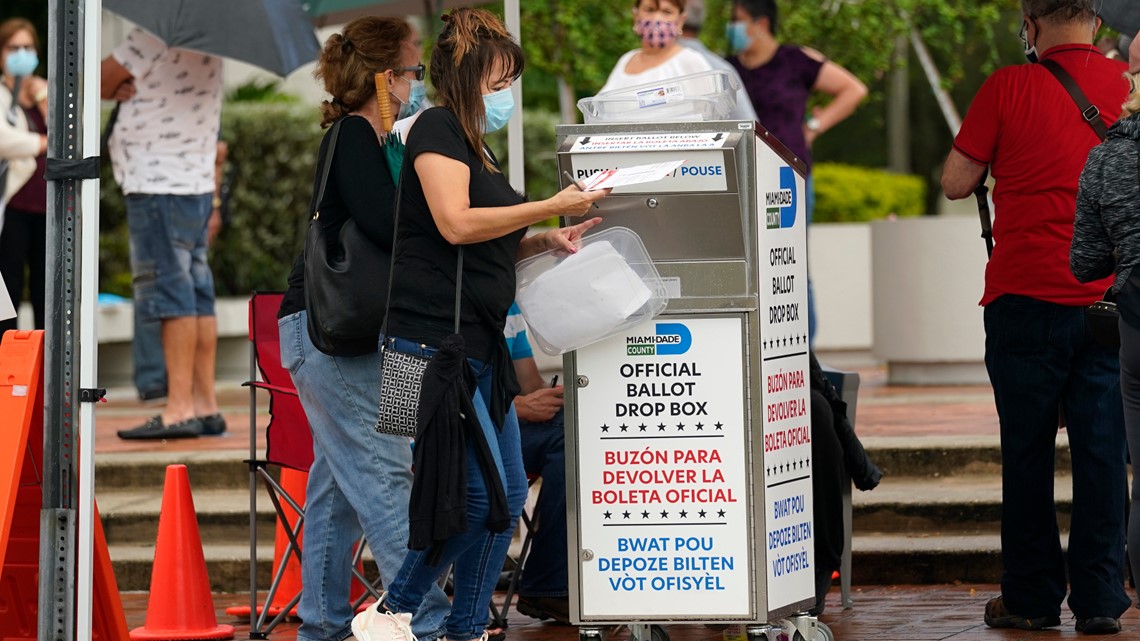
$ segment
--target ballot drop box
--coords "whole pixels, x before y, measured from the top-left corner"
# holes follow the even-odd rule
[[[618,188],[599,204],[604,226],[628,227],[640,236],[665,284],[669,299],[666,311],[647,323],[565,355],[571,618],[589,633],[590,626],[679,622],[722,622],[756,626],[790,617],[814,605],[812,489],[807,302],[806,202],[804,164],[753,122],[717,122],[559,126],[557,156],[560,170],[581,181],[602,170],[681,160],[685,163],[663,180]]]

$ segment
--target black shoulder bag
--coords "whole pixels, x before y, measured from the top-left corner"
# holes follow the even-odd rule
[[[320,221],[320,208],[333,160],[342,120],[333,125],[327,152],[322,167],[317,196],[310,210],[310,219],[304,253],[305,302],[308,319],[308,333],[315,347],[325,354],[355,355],[346,350],[360,344],[368,345],[367,351],[375,350],[386,300],[375,291],[374,285],[388,267],[383,250],[365,236],[351,216],[339,231],[340,257],[330,257],[326,233]],[[397,189],[396,204],[400,200]]]
[[[1120,316],[1115,297],[1110,286],[1101,299],[1088,307],[1085,315],[1087,328],[1098,343],[1111,348],[1119,348],[1120,344],[1118,321]],[[1099,109],[1089,101],[1073,78],[1056,61],[1047,59],[1040,62],[1063,86],[1081,111],[1081,116],[1095,132],[1099,140],[1103,142],[1107,135],[1107,128],[1101,118]]]

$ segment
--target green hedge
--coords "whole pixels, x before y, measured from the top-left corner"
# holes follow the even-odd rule
[[[223,113],[222,132],[238,170],[230,204],[230,218],[211,249],[210,262],[213,268],[218,296],[244,295],[255,289],[284,289],[289,268],[302,246],[312,188],[315,158],[321,134],[316,110],[310,106],[280,103],[241,103],[227,105]],[[101,187],[100,290],[130,297],[131,284],[126,216],[120,192],[107,161],[103,168]]]
[[[813,168],[816,198],[813,222],[863,222],[884,218],[892,214],[901,217],[921,216],[925,210],[925,184],[919,176],[896,174],[870,168],[833,163],[816,163]]]

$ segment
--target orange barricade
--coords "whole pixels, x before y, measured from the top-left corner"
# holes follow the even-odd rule
[[[0,342],[0,639],[7,641],[35,641],[37,637],[38,575],[40,513],[42,506],[43,434],[43,332],[8,331]],[[93,621],[92,639],[103,641],[126,641],[128,637],[126,623],[97,507],[94,513]],[[86,637],[85,631],[79,631],[80,638]]]

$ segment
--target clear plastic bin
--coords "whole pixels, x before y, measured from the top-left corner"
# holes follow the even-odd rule
[[[593,97],[582,99],[576,104],[584,116],[585,124],[610,123],[723,120],[730,118],[735,107],[739,84],[727,71],[712,70],[656,82],[608,91]]]
[[[669,299],[664,285],[640,238],[629,228],[613,227],[584,237],[578,242],[579,251],[573,255],[561,250],[550,250],[517,263],[517,287],[516,300],[527,324],[528,334],[544,353],[554,356],[572,351],[609,337],[652,318],[664,311]]]

